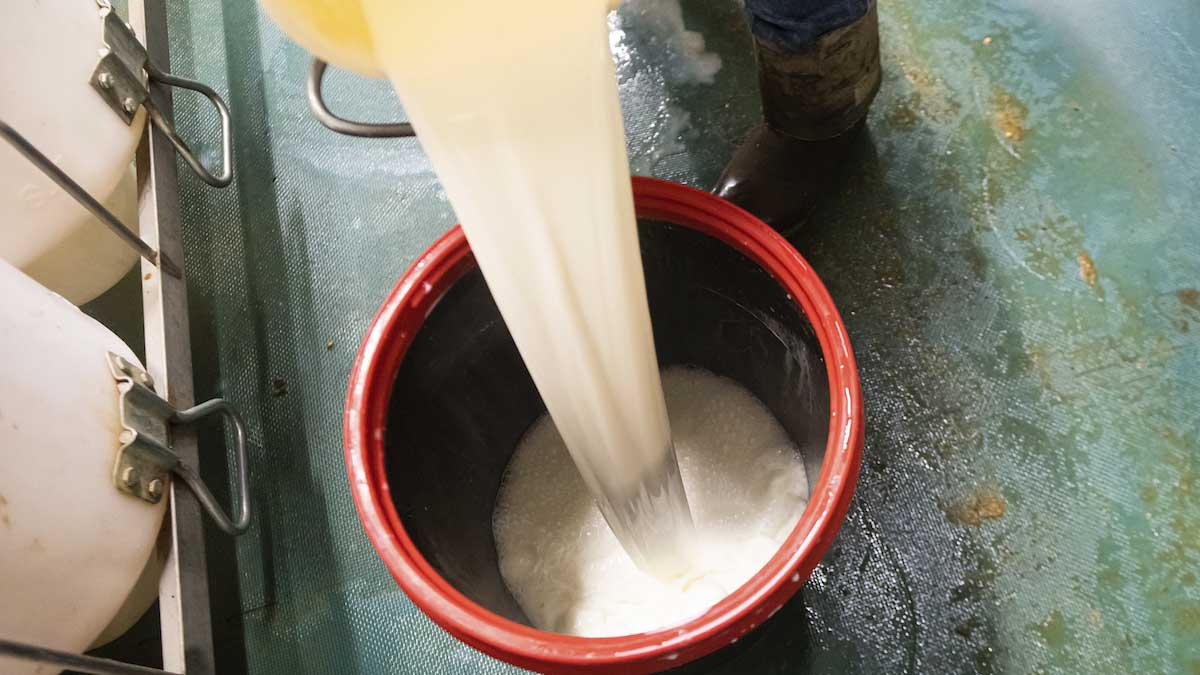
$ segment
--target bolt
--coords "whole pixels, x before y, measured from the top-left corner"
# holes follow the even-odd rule
[[[123,100],[122,105],[123,109],[127,112],[132,114],[138,109],[138,104],[132,97],[128,97]]]
[[[122,470],[121,477],[123,484],[130,488],[136,487],[139,478],[137,470],[132,466],[127,466]]]
[[[135,438],[134,432],[127,430],[122,430],[119,435],[119,441],[123,444],[127,444],[132,443]]]
[[[163,482],[159,479],[154,479],[149,482],[146,489],[148,495],[153,501],[157,502],[161,497],[163,489]]]
[[[105,72],[98,75],[98,83],[101,88],[108,89],[112,88],[113,82],[113,76],[109,73]]]

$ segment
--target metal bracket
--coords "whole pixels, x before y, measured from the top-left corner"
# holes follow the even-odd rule
[[[247,456],[244,427],[238,414],[222,399],[214,399],[180,412],[154,392],[154,381],[148,373],[119,355],[110,352],[105,356],[119,392],[120,442],[112,475],[113,484],[118,490],[150,503],[158,503],[164,496],[173,476],[180,478],[192,491],[217,526],[230,535],[241,535],[248,528],[250,516]],[[172,426],[194,423],[215,413],[223,414],[233,427],[237,459],[238,499],[239,510],[237,520],[233,521],[226,515],[195,470],[181,461],[171,448]]]
[[[162,130],[186,162],[201,180],[215,187],[224,187],[230,184],[232,177],[232,140],[229,110],[224,101],[213,89],[199,82],[171,75],[158,68],[150,60],[146,49],[136,37],[131,27],[116,14],[107,0],[98,0],[102,25],[102,46],[99,60],[90,79],[91,86],[102,96],[109,106],[127,125],[132,123],[139,107],[145,106],[153,124]],[[215,177],[194,154],[188,145],[177,133],[172,123],[161,111],[150,94],[149,86],[151,82],[189,89],[201,93],[214,105],[221,119],[222,171]]]
[[[149,78],[145,70],[148,55],[134,34],[132,27],[120,19],[112,9],[101,7],[102,41],[101,55],[90,81],[93,88],[105,99],[109,106],[127,125],[132,124],[137,110],[149,96]]]
[[[309,70],[306,83],[306,93],[311,111],[321,124],[331,130],[344,135],[370,138],[412,137],[417,134],[410,123],[368,123],[349,120],[338,116],[329,109],[323,98],[322,89],[323,78],[328,64],[320,59],[314,59]]]
[[[151,503],[159,503],[170,480],[172,468],[180,462],[170,450],[170,438],[169,421],[176,410],[153,391],[153,379],[144,371],[120,356],[109,352],[107,359],[119,392],[119,412],[122,429],[119,436],[121,444],[113,470],[112,480],[117,489]]]

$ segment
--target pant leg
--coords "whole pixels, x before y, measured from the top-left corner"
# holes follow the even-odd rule
[[[788,52],[799,52],[811,45],[819,36],[850,23],[864,15],[871,4],[871,0],[745,0],[745,8],[752,32],[760,40],[781,51]]]

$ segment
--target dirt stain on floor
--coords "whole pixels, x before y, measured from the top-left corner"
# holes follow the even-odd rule
[[[1185,288],[1177,291],[1176,295],[1181,303],[1187,306],[1200,309],[1200,290],[1193,288]]]
[[[972,493],[952,504],[947,511],[948,518],[952,523],[979,527],[984,521],[1002,518],[1006,514],[1007,502],[1001,493],[994,487],[980,487]]]
[[[1089,286],[1095,288],[1097,284],[1098,277],[1095,263],[1087,251],[1080,251],[1077,255],[1077,261],[1079,269],[1080,278]]]
[[[1053,647],[1061,647],[1067,643],[1068,639],[1068,631],[1066,622],[1064,617],[1060,610],[1054,609],[1046,619],[1036,625],[1036,631],[1047,645]]]
[[[900,100],[891,107],[885,115],[885,121],[893,128],[900,130],[910,130],[916,127],[919,122],[919,116],[907,100]]]
[[[1023,140],[1028,130],[1027,123],[1028,107],[1015,96],[1000,87],[996,87],[993,91],[992,103],[993,113],[993,124],[1003,137],[1014,142],[1019,142]]]

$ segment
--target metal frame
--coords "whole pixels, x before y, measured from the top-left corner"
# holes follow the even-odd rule
[[[190,490],[182,489],[178,481],[172,481],[166,538],[170,545],[160,583],[159,596],[163,669],[187,675],[215,675],[212,630],[202,506]],[[146,369],[175,408],[188,408],[194,405],[191,350],[185,279],[160,274],[144,260],[142,289],[145,324]],[[172,142],[158,125],[148,125],[136,157],[139,186],[138,216],[141,232],[147,243],[174,259],[183,260],[177,170]],[[130,23],[143,36],[150,61],[162,64],[170,64],[168,31],[165,0],[131,0],[129,4]],[[185,465],[198,466],[198,449],[194,430],[183,427],[173,440],[174,450]],[[173,117],[173,105],[165,87],[151,87],[150,97],[167,117]]]

